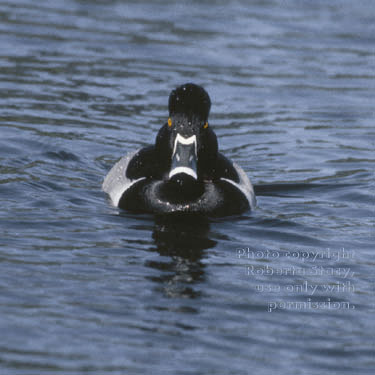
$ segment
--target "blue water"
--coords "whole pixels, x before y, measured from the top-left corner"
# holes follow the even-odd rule
[[[373,374],[374,366],[374,168],[375,4],[372,0],[290,1],[114,1],[61,0],[57,1],[1,0],[0,5],[0,350],[1,374],[274,374],[302,375],[329,374]],[[213,100],[210,123],[218,135],[221,152],[242,166],[256,187],[258,206],[255,211],[227,219],[170,221],[150,215],[129,214],[112,206],[100,188],[104,177],[115,162],[126,153],[153,142],[158,129],[166,121],[168,94],[176,85],[191,81],[204,86]]]

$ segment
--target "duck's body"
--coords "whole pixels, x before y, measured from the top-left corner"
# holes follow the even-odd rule
[[[114,205],[131,211],[157,213],[163,214],[177,212],[200,213],[211,216],[222,216],[238,214],[255,207],[256,201],[252,185],[245,172],[237,165],[233,163],[218,151],[217,138],[207,121],[210,107],[210,100],[208,95],[202,87],[192,84],[186,84],[172,91],[169,100],[169,108],[170,116],[167,123],[159,130],[155,145],[146,147],[124,157],[117,162],[105,178],[102,189],[109,194]]]

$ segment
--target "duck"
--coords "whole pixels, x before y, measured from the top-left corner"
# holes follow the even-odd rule
[[[168,107],[169,115],[157,134],[155,143],[129,153],[121,158],[111,169],[104,179],[101,189],[108,194],[113,205],[127,211],[156,214],[185,213],[217,217],[241,214],[256,207],[256,200],[253,185],[243,169],[219,152],[217,136],[208,120],[211,107],[211,99],[204,88],[194,83],[186,83],[172,90],[169,96]]]

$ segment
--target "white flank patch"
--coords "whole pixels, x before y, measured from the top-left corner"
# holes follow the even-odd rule
[[[117,207],[122,196],[126,190],[139,181],[140,181],[146,178],[142,177],[138,179],[133,180],[126,178],[126,170],[129,162],[138,151],[130,153],[123,157],[114,165],[105,178],[103,182],[102,187],[103,191],[107,193],[110,197],[113,205]]]
[[[232,180],[226,178],[222,178],[220,179],[226,181],[229,183],[233,185],[241,191],[246,197],[249,203],[251,209],[254,209],[256,206],[256,199],[253,187],[250,180],[244,171],[240,166],[235,163],[233,163],[233,165],[240,179],[239,183],[236,182]]]

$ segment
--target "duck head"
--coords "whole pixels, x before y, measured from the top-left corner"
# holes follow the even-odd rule
[[[208,122],[208,118],[211,105],[211,101],[206,91],[200,86],[190,83],[188,83],[173,89],[169,97],[169,117],[167,122],[159,131],[156,141],[156,147],[159,153],[166,162],[167,168],[165,172],[164,178],[181,183],[188,181],[201,181],[211,179],[218,151],[218,147],[216,135],[211,129]]]

